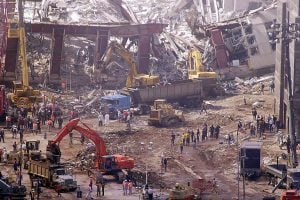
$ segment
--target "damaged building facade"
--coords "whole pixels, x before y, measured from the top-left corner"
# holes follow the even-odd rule
[[[288,126],[290,119],[291,113],[289,113],[290,100],[293,101],[293,106],[290,110],[293,112],[295,121],[293,123],[295,127],[295,131],[299,138],[300,120],[300,65],[300,46],[298,40],[293,39],[288,42],[281,39],[278,42],[276,46],[276,55],[275,78],[275,97],[274,101],[275,107],[275,111],[278,115],[280,120],[285,127],[289,128]],[[280,2],[278,8],[277,23],[281,25],[281,27],[288,27],[288,24],[300,23],[300,4],[299,0],[290,0],[287,2]],[[289,78],[291,78],[291,90],[289,90]],[[289,54],[289,60],[287,55],[287,54]]]

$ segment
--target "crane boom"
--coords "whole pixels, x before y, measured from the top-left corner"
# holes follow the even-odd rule
[[[26,53],[26,38],[24,22],[24,12],[22,0],[20,0],[18,1],[19,19],[19,49],[21,65],[22,77],[22,83],[25,88],[28,88],[29,84],[28,75],[28,69]]]

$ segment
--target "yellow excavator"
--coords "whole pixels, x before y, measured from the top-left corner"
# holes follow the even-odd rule
[[[22,78],[22,82],[20,81],[13,81],[13,93],[9,94],[10,98],[10,100],[13,104],[14,105],[19,108],[25,108],[30,109],[33,103],[37,102],[41,102],[42,100],[41,92],[39,90],[35,90],[31,87],[29,86],[28,71],[28,67],[26,53],[26,40],[24,20],[24,12],[23,7],[22,0],[19,0],[18,5],[19,14],[18,27],[12,27],[11,25],[8,31],[8,37],[18,37],[19,39],[19,57],[21,69]],[[13,34],[13,33],[17,33],[18,34]]]
[[[193,48],[189,51],[188,58],[188,66],[189,64],[188,73],[188,79],[203,78],[217,78],[217,76],[216,72],[212,72],[204,71],[202,60],[202,55],[198,49]]]
[[[105,53],[101,59],[101,64],[105,66],[108,65],[111,60],[113,53],[118,55],[130,65],[130,67],[126,82],[126,86],[127,88],[134,87],[144,87],[154,85],[160,82],[160,78],[159,76],[143,74],[138,74],[137,71],[136,66],[136,62],[134,59],[132,54],[124,47],[120,44],[115,41],[114,41],[112,42],[111,42]]]

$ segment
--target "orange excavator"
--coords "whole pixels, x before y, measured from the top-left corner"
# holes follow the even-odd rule
[[[93,142],[96,148],[95,167],[105,173],[109,174],[116,175],[119,180],[124,176],[122,170],[131,170],[134,166],[134,160],[127,156],[117,154],[111,155],[107,155],[106,147],[104,142],[102,138],[94,130],[90,128],[78,118],[70,121],[58,132],[53,140],[48,142],[47,150],[46,154],[47,158],[51,163],[56,164],[60,162],[61,152],[58,144],[63,138],[69,134],[74,130],[82,134],[87,138]],[[79,122],[81,122],[82,126],[79,125]]]

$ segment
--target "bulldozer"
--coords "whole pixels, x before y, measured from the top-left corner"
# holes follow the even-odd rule
[[[217,77],[217,73],[215,72],[204,71],[202,59],[202,55],[198,49],[193,48],[189,51],[188,58],[188,79],[203,78],[201,79],[207,78],[211,78],[216,79]]]
[[[42,101],[41,93],[39,90],[35,90],[30,86],[29,85],[28,72],[28,68],[26,50],[26,39],[24,21],[24,12],[22,0],[18,2],[19,17],[18,26],[9,26],[9,28],[8,32],[11,33],[18,33],[16,34],[9,34],[8,37],[12,37],[19,38],[19,57],[22,75],[22,81],[13,81],[13,93],[8,94],[9,99],[12,104],[19,108],[25,108],[30,109],[33,103]]]
[[[167,127],[178,124],[179,123],[184,122],[184,119],[183,112],[179,110],[174,109],[172,105],[168,103],[167,102],[165,99],[158,99],[154,101],[154,105],[151,109],[150,114],[150,116],[148,120],[148,125],[154,126],[158,126]]]

